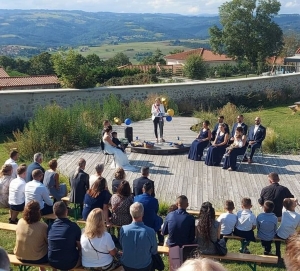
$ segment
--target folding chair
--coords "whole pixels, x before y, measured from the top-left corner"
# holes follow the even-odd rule
[[[104,164],[107,164],[109,162],[110,158],[111,157],[112,157],[114,162],[114,166],[116,167],[115,158],[114,154],[109,153],[105,150],[105,146],[103,141],[101,137],[100,143],[101,149],[104,156]]]
[[[249,147],[247,147],[244,153],[245,154],[241,154],[237,156],[237,159],[240,159],[239,164],[237,168],[237,172],[238,171],[242,163],[245,156],[246,154],[247,156],[248,148]]]
[[[203,158],[202,158],[204,161],[207,154],[207,152],[210,146],[211,146],[211,142],[209,139],[207,146],[204,148],[203,153]]]

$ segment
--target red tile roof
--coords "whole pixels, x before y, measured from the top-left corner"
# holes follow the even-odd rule
[[[0,77],[0,88],[11,87],[33,86],[46,85],[55,85],[59,84],[59,81],[56,75],[45,75],[41,76],[37,76],[17,77]]]
[[[187,59],[190,55],[198,55],[202,56],[203,60],[206,61],[232,61],[233,59],[226,56],[227,55],[221,54],[222,55],[215,54],[211,51],[204,48],[197,48],[199,49],[191,50],[175,54],[173,54],[165,56],[165,59],[170,59],[183,60]]]
[[[1,66],[0,68],[0,77],[9,77],[9,76],[6,72]]]

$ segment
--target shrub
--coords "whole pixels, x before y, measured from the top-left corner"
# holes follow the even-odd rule
[[[158,215],[161,216],[166,216],[168,212],[169,207],[171,204],[167,202],[162,201],[164,202],[159,202],[159,206]]]
[[[231,126],[236,122],[236,117],[241,114],[245,113],[247,110],[247,108],[243,106],[239,107],[231,103],[227,103],[227,104],[222,107],[223,108],[218,109],[218,115],[223,115],[225,118],[225,122]],[[243,121],[246,122],[246,120]]]
[[[263,151],[269,153],[276,153],[278,150],[278,137],[279,137],[277,133],[271,128],[267,128],[266,133],[266,137],[264,141],[263,142]]]

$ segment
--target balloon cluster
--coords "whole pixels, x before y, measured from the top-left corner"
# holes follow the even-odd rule
[[[167,114],[168,116],[166,117],[166,121],[170,122],[171,120],[172,122],[172,117],[173,117],[175,113],[173,109],[169,109],[167,110]],[[163,97],[161,99],[162,104],[167,108],[168,106],[168,102],[167,98]]]

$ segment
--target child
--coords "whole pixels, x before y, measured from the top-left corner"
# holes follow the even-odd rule
[[[242,138],[243,134],[243,130],[240,131],[240,129],[235,131],[234,141],[230,146],[226,148],[226,152],[225,156],[229,156],[231,152],[234,148],[239,148],[243,147],[243,142]]]
[[[227,236],[231,235],[237,222],[237,215],[232,213],[235,207],[234,204],[232,200],[226,200],[225,204],[225,208],[224,208],[227,212],[220,215],[217,220],[221,225],[220,237],[222,240],[223,236]],[[225,239],[225,242],[227,242],[227,239]]]
[[[295,209],[298,204],[298,200],[295,198],[285,198],[283,202],[284,209],[283,207],[283,209],[281,223],[277,230],[277,235],[276,233],[275,238],[279,238],[285,240],[291,236],[295,231],[298,226],[300,226],[300,214],[296,213]],[[278,256],[278,258],[281,258],[280,245],[281,247],[281,241],[275,241],[276,251],[276,256]]]
[[[124,150],[122,144],[118,138],[117,137],[117,132],[113,132],[111,133],[112,135],[112,139],[113,143],[117,145],[117,148],[124,152]]]
[[[264,253],[264,255],[269,255],[271,251],[271,247],[272,241],[276,233],[276,231],[278,220],[274,213],[273,214],[274,207],[274,203],[271,201],[265,201],[263,207],[264,212],[258,215],[257,218],[257,235],[261,240],[261,245],[265,248]]]
[[[243,253],[250,254],[250,252],[247,247],[249,245],[250,241],[255,241],[254,231],[253,231],[256,227],[256,218],[252,211],[250,210],[252,206],[250,198],[243,198],[241,203],[242,205],[242,210],[237,212],[237,222],[236,226],[234,230],[234,235],[244,238],[245,239],[241,241],[241,247],[240,252]]]

